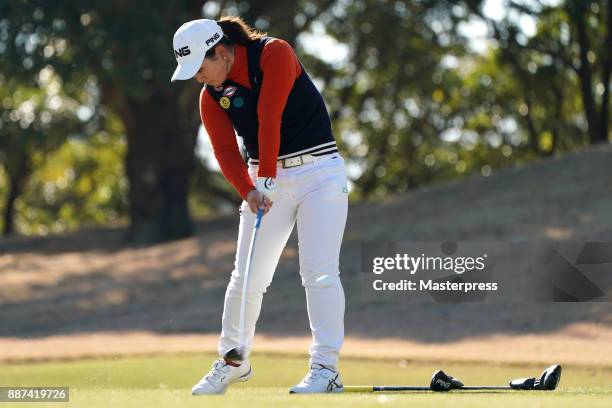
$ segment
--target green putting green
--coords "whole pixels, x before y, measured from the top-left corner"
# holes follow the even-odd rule
[[[70,386],[70,403],[22,403],[16,404],[0,403],[0,408],[7,406],[28,407],[111,407],[115,408],[174,407],[318,407],[322,406],[339,407],[401,406],[420,407],[566,407],[587,406],[591,408],[612,406],[612,368],[598,368],[565,366],[559,389],[551,392],[532,392],[518,391],[430,393],[426,392],[371,394],[288,395],[288,388],[303,377],[307,369],[307,358],[289,357],[274,355],[260,355],[252,358],[254,376],[250,381],[232,386],[224,396],[191,396],[190,389],[208,370],[216,356],[208,354],[181,354],[144,357],[129,357],[38,363],[0,364],[0,386]],[[427,385],[435,369],[442,368],[448,373],[459,378],[467,385],[504,385],[512,378],[537,375],[546,367],[534,366],[507,366],[476,364],[416,364],[401,361],[343,359],[340,369],[345,385]]]

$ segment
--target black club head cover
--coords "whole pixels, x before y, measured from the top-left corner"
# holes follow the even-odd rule
[[[430,387],[432,391],[442,392],[449,391],[453,389],[460,389],[464,384],[457,379],[448,375],[441,370],[438,370],[433,374],[431,382]]]
[[[555,390],[560,380],[561,372],[561,366],[557,365],[552,365],[543,372],[539,378],[521,378],[510,381],[510,386],[512,389],[523,390]]]
[[[560,380],[561,372],[561,365],[552,365],[545,370],[541,375],[539,379],[536,380],[534,385],[535,389],[544,390],[555,390]]]

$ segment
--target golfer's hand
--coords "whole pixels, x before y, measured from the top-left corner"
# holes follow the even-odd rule
[[[264,214],[267,214],[271,207],[272,207],[273,203],[269,198],[264,196],[259,192],[253,188],[248,194],[246,200],[250,208],[253,213],[257,213],[259,208],[264,208]]]
[[[278,187],[276,182],[273,177],[258,177],[256,181],[255,188],[256,190],[272,201],[275,201],[276,197],[278,193]]]

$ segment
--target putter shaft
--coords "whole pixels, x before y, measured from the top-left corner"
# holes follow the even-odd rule
[[[264,213],[263,208],[259,208],[257,214],[251,239],[243,280],[239,317],[239,346],[231,350],[225,354],[225,357],[234,360],[244,360],[246,351],[245,336],[246,300],[249,276],[252,262],[257,235]]]

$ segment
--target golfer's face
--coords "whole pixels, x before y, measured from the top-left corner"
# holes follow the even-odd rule
[[[195,78],[198,82],[202,84],[206,83],[212,86],[216,86],[220,85],[225,81],[227,74],[227,66],[223,59],[217,55],[213,58],[204,58],[201,66],[198,72],[196,73]]]

